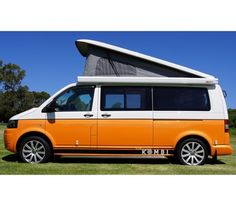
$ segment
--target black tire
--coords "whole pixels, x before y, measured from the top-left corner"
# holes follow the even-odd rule
[[[170,163],[173,164],[178,164],[178,158],[177,160],[176,156],[168,156],[167,158]]]
[[[31,136],[24,138],[19,147],[19,153],[18,153],[21,160],[22,161],[28,163],[44,163],[48,162],[51,157],[52,152],[50,146],[47,141],[43,138],[38,136]]]
[[[59,155],[54,155],[53,160],[53,162],[60,162],[61,156]]]
[[[206,144],[202,141],[196,138],[191,138],[184,140],[180,143],[176,149],[176,156],[180,163],[184,165],[203,165],[206,161],[208,157],[208,150]]]

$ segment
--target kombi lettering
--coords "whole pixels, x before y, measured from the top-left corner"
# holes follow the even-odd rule
[[[169,154],[169,150],[161,149],[142,149],[142,155],[168,155]]]

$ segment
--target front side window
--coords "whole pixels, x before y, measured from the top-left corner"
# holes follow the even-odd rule
[[[102,87],[101,111],[102,110],[151,110],[151,88],[145,87],[127,87],[119,86],[121,87],[116,87],[112,86],[114,87]]]
[[[93,98],[94,90],[94,88],[93,87],[89,87],[77,86],[69,89],[64,92],[55,99],[55,110],[56,112],[65,111],[91,111]]]
[[[209,111],[210,109],[210,104],[208,92],[207,88],[187,87],[155,87],[153,92],[154,94],[154,98],[153,102],[154,106],[154,110],[167,111]]]

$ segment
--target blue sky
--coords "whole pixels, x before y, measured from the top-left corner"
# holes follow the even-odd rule
[[[26,70],[26,76],[22,84],[28,85],[31,91],[46,91],[52,94],[69,83],[75,82],[78,75],[82,75],[85,59],[78,52],[74,42],[78,39],[91,39],[101,41],[112,44],[149,55],[191,68],[213,75],[218,78],[223,89],[227,90],[227,105],[231,108],[236,108],[236,32],[0,32],[0,58],[5,63],[14,63],[20,65],[21,68]]]

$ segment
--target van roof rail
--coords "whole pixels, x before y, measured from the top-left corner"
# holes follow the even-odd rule
[[[80,84],[138,84],[136,85],[143,84],[147,85],[160,84],[178,84],[207,85],[213,85],[218,83],[218,79],[214,78],[176,78],[156,77],[109,77],[89,76],[78,76],[76,81]]]

